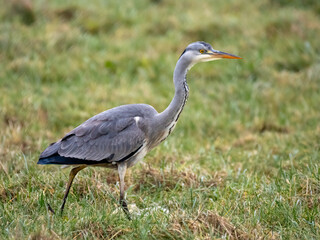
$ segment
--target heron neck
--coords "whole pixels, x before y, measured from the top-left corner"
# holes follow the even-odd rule
[[[171,102],[167,108],[161,113],[159,115],[159,120],[158,124],[164,128],[166,128],[177,121],[180,116],[181,113],[187,100],[189,93],[189,89],[187,84],[186,77],[188,70],[190,69],[191,63],[182,58],[181,57],[178,61],[174,71],[173,78],[173,80],[175,88],[175,94]]]

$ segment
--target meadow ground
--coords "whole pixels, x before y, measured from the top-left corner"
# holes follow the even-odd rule
[[[0,239],[212,239],[216,238],[237,239],[320,239],[320,201],[320,154],[320,1],[276,0],[247,1],[241,0],[196,1],[192,0],[176,1],[163,0],[97,1],[44,1],[6,1],[2,0],[0,11]],[[109,170],[94,168],[83,170],[75,180],[63,216],[53,215],[47,208],[47,202],[56,210],[61,203],[69,171],[55,166],[40,166],[36,164],[39,154],[48,145],[88,118],[104,110],[123,104],[145,102],[161,111],[168,105],[173,95],[172,73],[178,57],[189,43],[201,39],[212,44],[214,48],[244,57],[236,61],[227,60],[196,65],[188,74],[190,97],[174,133],[162,144],[148,155],[143,162],[130,169],[126,178],[128,203],[136,204],[136,209],[132,209],[133,221],[128,221],[122,212],[117,211],[119,189],[117,174]]]

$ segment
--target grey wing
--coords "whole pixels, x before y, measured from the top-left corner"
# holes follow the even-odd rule
[[[127,117],[129,118],[111,119],[93,119],[82,124],[61,139],[60,145],[58,152],[59,156],[81,159],[95,161],[107,160],[111,162],[115,162],[125,160],[131,156],[141,148],[145,140],[145,134],[137,125],[133,117]]]

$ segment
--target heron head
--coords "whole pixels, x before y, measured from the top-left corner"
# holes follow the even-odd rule
[[[191,64],[193,65],[199,62],[204,62],[222,59],[224,58],[229,59],[240,59],[242,58],[228,53],[223,52],[213,49],[211,45],[207,43],[202,41],[198,41],[190,44],[188,46],[182,54],[181,57],[183,56],[190,60]]]

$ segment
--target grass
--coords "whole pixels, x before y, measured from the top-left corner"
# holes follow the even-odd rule
[[[320,90],[320,36],[319,3],[312,1],[302,4],[298,1],[208,1],[168,1],[164,0],[112,1],[35,1],[2,1],[0,13],[0,239],[274,239],[320,239],[320,172],[319,168],[320,116],[319,106]],[[45,147],[88,118],[111,107],[123,104],[145,102],[161,111],[168,105],[173,95],[172,74],[176,60],[189,42],[202,40],[212,43],[214,48],[244,57],[242,61],[223,61],[199,64],[188,73],[190,97],[175,131],[165,142],[151,152],[143,162],[130,169],[126,178],[128,202],[132,204],[133,220],[129,221],[118,209],[119,179],[114,171],[97,168],[85,169],[77,177],[70,194],[63,216],[53,215],[47,208],[47,202],[56,210],[61,203],[69,171],[55,166],[36,166],[38,155]]]

